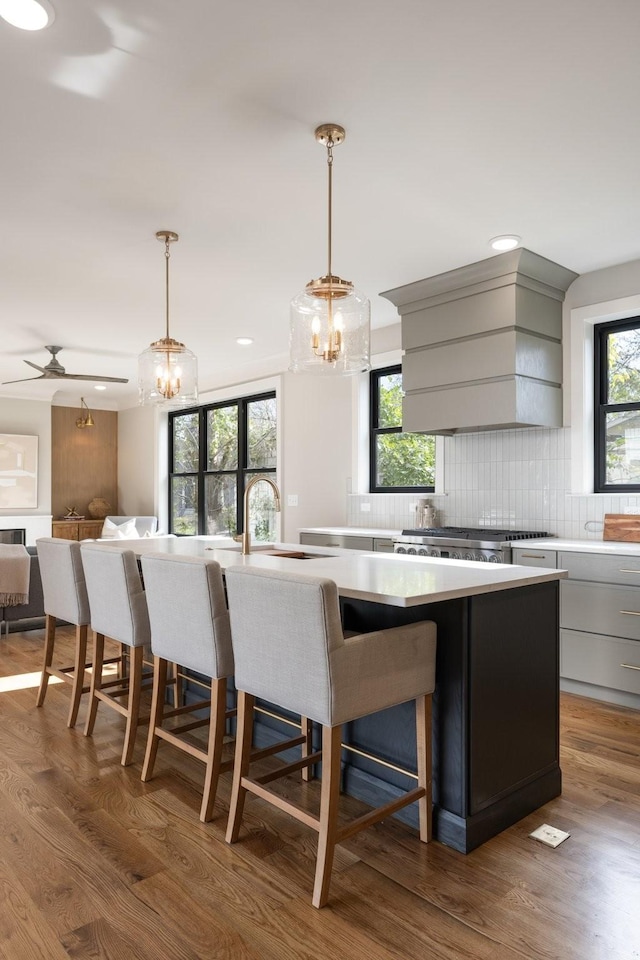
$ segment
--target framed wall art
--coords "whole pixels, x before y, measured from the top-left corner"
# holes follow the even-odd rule
[[[37,508],[37,476],[38,436],[0,434],[0,510],[33,509]]]

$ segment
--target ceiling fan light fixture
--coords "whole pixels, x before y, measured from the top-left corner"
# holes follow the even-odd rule
[[[324,124],[315,129],[315,140],[327,148],[328,186],[328,266],[326,275],[309,282],[301,293],[290,302],[290,370],[295,373],[310,373],[320,375],[351,375],[370,370],[370,303],[367,297],[355,289],[352,283],[334,274],[332,270],[332,184],[333,148],[344,141],[345,129],[337,124]]]
[[[164,230],[156,232],[156,238],[165,243],[166,335],[154,342],[140,354],[138,361],[138,375],[139,399],[141,404],[154,404],[172,406],[190,406],[196,403],[198,398],[197,379],[197,357],[184,344],[171,337],[169,333],[169,274],[170,244],[179,240],[178,233]]]
[[[37,31],[48,27],[55,18],[55,10],[47,0],[0,0],[0,15],[5,21],[18,28],[29,31]]]

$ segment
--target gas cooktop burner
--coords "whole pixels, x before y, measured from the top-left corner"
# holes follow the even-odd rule
[[[548,536],[547,532],[513,530],[493,528],[461,528],[452,526],[447,527],[408,529],[402,530],[402,536],[410,536],[436,538],[450,538],[448,539],[506,542],[517,540],[537,538],[544,538]]]

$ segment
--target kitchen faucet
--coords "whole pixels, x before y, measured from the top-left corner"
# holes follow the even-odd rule
[[[268,476],[261,475],[252,477],[247,484],[244,491],[243,514],[243,533],[234,537],[235,540],[242,543],[242,547],[241,551],[242,555],[248,555],[251,551],[251,544],[249,524],[249,495],[252,487],[261,481],[265,482],[271,486],[274,492],[275,506],[276,511],[280,513],[281,505],[280,492],[276,483]]]

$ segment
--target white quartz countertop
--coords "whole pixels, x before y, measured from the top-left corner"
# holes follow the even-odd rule
[[[401,535],[402,530],[398,529],[363,527],[339,527],[305,527],[299,529],[299,533],[304,533],[325,534],[339,536],[363,536],[387,538],[392,538]]]
[[[636,543],[621,541],[612,541],[552,538],[542,538],[523,541],[514,541],[511,546],[515,549],[524,549],[535,548],[568,552],[588,552],[613,555],[640,556],[640,543]]]
[[[262,548],[304,552],[306,560],[269,555],[256,546],[251,554],[242,557],[239,545],[205,537],[179,537],[174,538],[98,541],[106,549],[131,549],[139,556],[156,552],[174,555],[207,557],[218,561],[224,569],[234,564],[327,577],[335,581],[341,596],[406,607],[515,588],[567,577],[567,571],[536,567],[490,564],[467,561],[384,554],[332,548],[329,555],[326,548],[295,544],[273,544]]]

